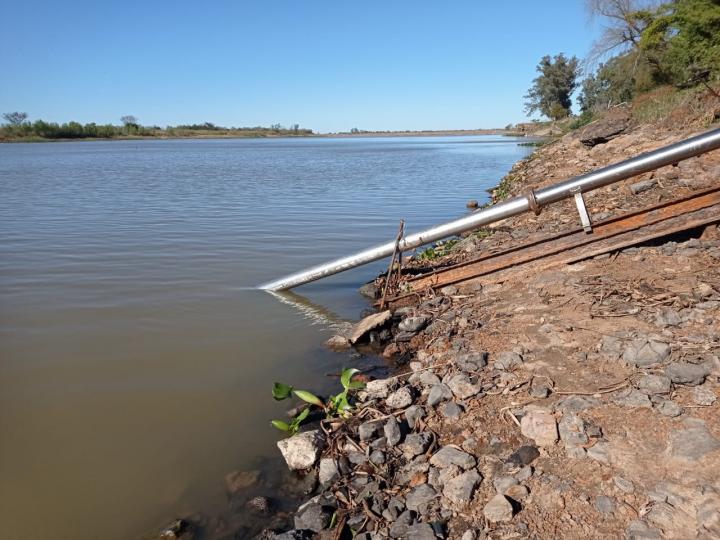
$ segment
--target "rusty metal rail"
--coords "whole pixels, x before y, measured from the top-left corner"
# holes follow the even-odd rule
[[[522,267],[535,262],[533,269],[546,268],[560,264],[566,264],[668,235],[711,223],[720,221],[720,186],[599,222],[593,224],[593,232],[589,235],[580,228],[547,237],[498,252],[489,254],[426,274],[411,278],[407,282],[410,292],[391,299],[392,304],[403,298],[429,288],[436,288],[498,273],[505,270]]]

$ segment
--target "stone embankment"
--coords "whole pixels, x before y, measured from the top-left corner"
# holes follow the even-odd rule
[[[292,531],[265,531],[265,538],[402,538],[424,539],[449,538],[720,538],[720,297],[720,235],[715,225],[688,234],[634,247],[570,265],[497,281],[489,276],[421,295],[413,305],[385,312],[359,324],[352,341],[381,343],[384,356],[402,372],[388,379],[370,381],[360,393],[352,420],[323,422],[319,427],[278,444],[290,468],[311,469],[320,487],[295,513]],[[683,138],[698,127],[633,126],[632,117],[614,117],[605,130],[597,124],[544,146],[512,169],[500,189],[510,194],[579,174]],[[714,152],[586,195],[587,208],[595,219],[616,215],[720,184],[720,152]],[[522,215],[465,237],[438,264],[450,263],[576,226],[576,211],[569,201],[544,210],[540,216]],[[342,335],[333,339],[334,348],[350,344]],[[417,268],[428,262],[410,261]]]

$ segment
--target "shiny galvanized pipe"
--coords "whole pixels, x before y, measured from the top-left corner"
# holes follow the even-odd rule
[[[462,218],[405,237],[399,244],[401,251],[405,251],[531,210],[537,210],[541,207],[573,196],[578,192],[583,193],[665,166],[690,158],[720,147],[720,129],[715,129],[705,133],[655,150],[628,160],[536,190],[476,212]],[[260,289],[275,291],[285,290],[390,256],[394,252],[395,240],[314,267],[261,285]]]

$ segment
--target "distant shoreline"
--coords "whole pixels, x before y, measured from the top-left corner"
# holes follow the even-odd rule
[[[186,135],[164,135],[97,137],[75,138],[58,138],[24,137],[0,139],[0,143],[42,143],[65,142],[114,141],[163,140],[200,139],[257,139],[280,138],[365,138],[388,137],[422,137],[488,135],[497,135],[511,137],[526,137],[525,133],[518,131],[499,129],[477,129],[475,130],[431,130],[409,131],[365,131],[357,133],[343,132],[334,133],[290,134],[285,133],[277,134],[247,134],[197,133]]]

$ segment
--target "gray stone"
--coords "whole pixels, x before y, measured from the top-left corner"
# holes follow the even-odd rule
[[[662,415],[670,417],[677,417],[683,413],[683,409],[680,405],[673,401],[668,399],[669,400],[664,400],[657,405],[656,404],[656,408]]]
[[[509,487],[504,494],[511,499],[515,501],[522,501],[530,494],[529,490],[526,486],[518,484]]]
[[[636,195],[643,192],[647,191],[651,189],[657,185],[657,180],[647,180],[639,182],[630,185],[630,189],[632,193]]]
[[[487,503],[483,509],[483,513],[487,521],[495,523],[498,522],[508,522],[512,520],[513,514],[513,507],[509,500],[503,494],[497,494]]]
[[[324,438],[319,430],[312,430],[294,435],[288,438],[277,442],[277,445],[281,452],[288,466],[292,470],[304,470],[313,466],[319,458],[321,450],[324,446]]]
[[[546,398],[551,392],[551,387],[547,383],[533,380],[529,390],[529,395],[533,397],[540,398]]]
[[[422,514],[426,513],[429,506],[437,499],[438,495],[434,488],[427,484],[423,484],[414,488],[407,494],[405,503],[407,508]]]
[[[325,342],[325,346],[330,349],[335,350],[344,350],[350,348],[351,344],[348,338],[344,336],[340,335],[334,335]]]
[[[649,527],[645,522],[639,520],[635,520],[630,522],[626,530],[626,540],[661,540],[662,536],[660,531]]]
[[[367,441],[374,438],[378,436],[382,428],[382,423],[379,421],[371,421],[360,424],[358,428],[358,434],[361,441]]]
[[[411,405],[413,401],[412,395],[410,391],[407,387],[403,387],[390,394],[386,400],[386,405],[392,409],[400,409],[405,408]]]
[[[443,468],[451,465],[455,465],[465,470],[472,468],[476,465],[476,461],[474,457],[463,451],[450,446],[444,446],[430,458],[430,464],[436,467]]]
[[[670,392],[671,388],[671,382],[669,378],[661,375],[646,374],[642,376],[638,383],[638,389],[642,392],[649,395],[666,394]]]
[[[502,475],[494,478],[493,481],[493,486],[497,492],[501,494],[505,494],[510,487],[519,483],[517,479],[511,476]]]
[[[595,460],[607,464],[611,463],[610,462],[609,443],[602,441],[598,441],[596,444],[586,450],[587,456]]]
[[[319,463],[319,467],[318,478],[319,482],[323,488],[329,487],[339,477],[339,468],[334,458],[322,458]]]
[[[417,523],[407,528],[406,538],[414,540],[437,540],[432,526],[427,523]]]
[[[370,454],[369,458],[370,462],[376,465],[380,465],[384,463],[385,463],[386,459],[385,454],[383,451],[379,450],[375,450]]]
[[[616,486],[622,491],[631,495],[634,491],[634,484],[630,481],[622,477],[618,476],[613,476],[613,480]]]
[[[414,333],[418,332],[424,328],[427,324],[429,319],[425,316],[417,316],[413,317],[408,317],[404,319],[399,323],[398,328],[400,331]]]
[[[595,501],[595,506],[598,511],[602,513],[610,514],[614,512],[616,506],[615,501],[613,498],[606,496],[598,496]]]
[[[407,421],[408,425],[411,429],[415,428],[418,421],[425,417],[426,413],[424,408],[417,405],[413,405],[406,410],[404,414]]]
[[[364,296],[371,299],[375,299],[379,296],[378,289],[374,282],[367,283],[363,285],[359,288],[359,293]]]
[[[714,404],[717,398],[714,392],[706,385],[697,386],[693,389],[692,396],[693,402],[698,405],[703,406],[710,406]]]
[[[352,451],[347,452],[347,457],[350,462],[355,465],[360,465],[364,464],[367,460],[367,456],[362,452]]]
[[[535,446],[525,445],[519,448],[508,457],[507,462],[509,464],[517,466],[524,466],[528,465],[538,458],[540,454],[538,450]]]
[[[315,500],[318,498],[314,498],[300,506],[294,517],[294,525],[296,529],[306,529],[318,532],[328,527],[330,523],[332,514],[334,510],[332,507],[321,504]]]
[[[449,400],[453,398],[453,393],[447,385],[443,384],[438,384],[431,387],[427,400],[428,405],[434,406],[440,403],[440,402]]]
[[[515,472],[515,477],[519,482],[523,482],[528,480],[532,476],[534,471],[532,466],[527,465],[523,467],[516,473]]]
[[[462,409],[459,405],[454,402],[445,402],[441,407],[440,411],[443,417],[450,420],[456,420],[460,418],[462,414]]]
[[[364,318],[354,326],[350,334],[349,339],[353,345],[369,332],[374,329],[385,324],[391,317],[391,312],[387,309],[386,311],[375,313]]]
[[[426,370],[419,372],[415,373],[409,377],[408,382],[415,386],[430,387],[437,384],[441,384],[440,378],[436,374],[431,371]]]
[[[494,368],[501,370],[511,370],[518,366],[522,364],[523,361],[521,356],[518,353],[511,351],[500,352],[494,363]]]
[[[473,493],[482,480],[481,476],[475,469],[471,469],[445,482],[443,490],[443,495],[455,504],[468,504],[472,499]]]
[[[369,381],[365,386],[364,390],[370,398],[378,399],[382,399],[386,398],[389,394],[391,385],[393,381],[392,379],[381,379],[377,380]]]
[[[473,373],[479,371],[487,365],[487,353],[470,352],[472,353],[465,353],[457,355],[454,361],[459,368],[466,372]]]
[[[706,366],[693,364],[682,362],[673,362],[665,368],[665,373],[674,384],[684,384],[690,386],[695,386],[703,383],[709,372]]]
[[[457,294],[458,290],[456,286],[450,285],[444,287],[440,289],[440,293],[446,296],[452,296]]]
[[[571,395],[563,399],[556,404],[556,409],[564,413],[576,413],[599,405],[600,401],[595,398],[575,395]]]
[[[632,388],[620,390],[613,399],[614,403],[620,406],[631,408],[651,408],[652,404],[649,398],[646,394]]]
[[[461,539],[462,540],[476,540],[477,535],[476,534],[472,529],[468,529],[462,534]]]
[[[558,425],[560,438],[564,443],[566,447],[573,447],[582,446],[588,443],[589,439],[585,431],[585,422],[575,414],[571,413],[568,413],[563,415]]]
[[[558,437],[557,425],[554,416],[548,412],[537,410],[528,410],[521,420],[521,431],[523,435],[534,440],[538,446],[552,446],[557,441]]]
[[[426,452],[430,445],[433,437],[428,433],[419,433],[417,434],[411,434],[406,437],[404,442],[401,446],[404,455],[411,458]]]
[[[686,423],[689,427],[671,432],[669,438],[669,452],[672,457],[683,459],[689,461],[696,461],[709,453],[720,449],[720,441],[714,437],[703,423],[699,422]]]
[[[470,378],[465,374],[456,374],[448,381],[447,385],[455,396],[460,399],[467,399],[476,395],[481,391],[482,387],[477,384],[473,384]]]
[[[403,538],[407,535],[407,531],[414,521],[413,515],[410,510],[406,510],[399,515],[390,525],[389,530],[390,536],[393,538]]]
[[[384,426],[384,434],[386,439],[389,446],[396,446],[402,440],[402,435],[399,422],[394,417],[390,417],[387,421]]]
[[[661,327],[676,326],[680,325],[683,321],[682,317],[678,311],[670,308],[662,308],[656,313],[655,320],[656,324]]]
[[[646,367],[664,362],[670,355],[671,350],[669,345],[658,341],[641,338],[634,340],[628,344],[623,353],[622,357],[624,361],[631,365],[639,367]]]
[[[623,133],[629,127],[629,114],[622,110],[615,110],[609,115],[600,120],[593,122],[589,124],[581,130],[578,136],[581,143],[589,148],[606,143]]]

